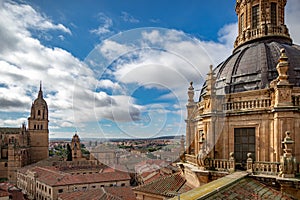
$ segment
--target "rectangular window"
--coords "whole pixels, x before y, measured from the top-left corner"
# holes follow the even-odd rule
[[[240,24],[239,28],[240,26],[240,32],[239,30],[240,34],[243,32],[244,28],[244,15],[243,13],[240,17]]]
[[[252,9],[252,27],[253,29],[258,28],[259,22],[259,5],[255,5],[257,6],[253,6]]]
[[[275,3],[271,3],[271,25],[273,26],[277,26],[277,4]]]
[[[247,159],[247,155],[248,153],[252,153],[252,158],[255,159],[255,128],[237,128],[235,129],[234,130],[234,155],[237,163],[244,165],[246,163]]]
[[[59,189],[58,192],[59,193],[63,193],[63,189]]]

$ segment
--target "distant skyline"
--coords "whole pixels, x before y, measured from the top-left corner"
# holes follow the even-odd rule
[[[20,0],[16,1],[0,0],[0,127],[18,127],[27,120],[32,102],[37,96],[40,81],[42,81],[44,96],[49,108],[50,134],[51,138],[70,138],[76,130],[81,138],[154,137],[173,135],[185,135],[185,105],[187,101],[187,90],[190,80],[194,82],[196,91],[195,100],[199,97],[199,93],[210,64],[216,66],[231,54],[237,31],[237,17],[234,9],[236,1],[220,0],[203,1],[193,0],[189,1],[177,0],[172,1],[142,0],[121,1],[113,0],[98,0],[78,1],[62,0],[58,2],[45,0]],[[285,20],[295,44],[300,44],[300,4],[298,0],[288,0]]]

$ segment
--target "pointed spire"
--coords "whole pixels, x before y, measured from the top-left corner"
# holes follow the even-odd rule
[[[40,81],[40,89],[38,94],[38,98],[43,98],[42,85],[42,81]]]

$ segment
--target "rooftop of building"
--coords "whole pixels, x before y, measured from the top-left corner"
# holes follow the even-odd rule
[[[186,179],[180,174],[182,173],[177,173],[171,175],[162,177],[153,181],[139,186],[134,188],[133,190],[139,192],[141,192],[153,194],[168,197],[173,197],[179,192],[181,193],[193,189],[187,185],[186,184]]]
[[[135,195],[131,189],[130,187],[104,187],[99,190],[79,191],[74,192],[66,193],[59,195],[59,199],[64,200],[71,200],[75,199],[80,200],[84,200],[88,199],[93,200],[108,200],[106,199],[115,200],[134,200],[136,199]]]
[[[21,131],[22,130],[20,126],[19,128],[17,127],[0,127],[0,133],[7,134],[19,134]]]
[[[220,199],[224,200],[239,199],[277,199],[288,200],[294,198],[288,195],[289,194],[282,193],[274,189],[267,185],[256,180],[248,175],[247,172],[236,172],[199,187],[189,191],[180,195],[180,199],[183,200],[197,199],[200,200],[211,200]],[[172,200],[176,200],[175,196]]]
[[[53,167],[34,167],[28,170],[31,172],[36,173],[36,179],[39,181],[51,186],[61,186],[66,185],[83,184],[87,184],[103,182],[121,181],[125,181],[130,180],[130,177],[128,173],[118,171],[101,173],[87,174],[81,174],[73,175],[57,170],[57,168]]]

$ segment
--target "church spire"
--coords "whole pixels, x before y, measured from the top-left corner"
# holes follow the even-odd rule
[[[287,42],[288,43],[292,43],[292,39],[290,37],[288,29],[285,24],[285,7],[288,0],[251,0],[253,1],[245,0],[236,0],[236,7],[235,9],[238,16],[238,36],[234,44],[235,49],[236,48],[250,41],[268,38],[277,38]]]
[[[38,95],[38,98],[42,99],[43,98],[42,85],[42,81],[40,81],[40,87]]]

